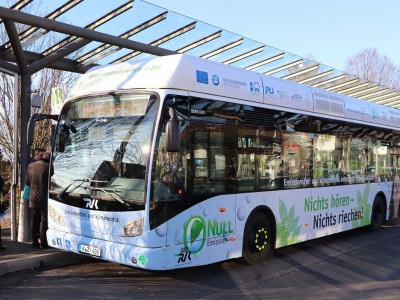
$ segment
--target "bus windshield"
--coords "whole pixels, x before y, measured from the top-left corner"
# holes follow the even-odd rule
[[[116,207],[125,206],[130,208],[132,203],[144,204],[145,190],[145,179],[152,131],[158,104],[155,96],[148,94],[110,94],[106,95],[81,98],[66,104],[61,114],[55,137],[52,166],[55,174],[51,177],[50,190],[50,196],[55,199],[73,205],[67,200],[71,198],[101,199],[105,202],[115,203]],[[85,201],[76,201],[81,203]]]

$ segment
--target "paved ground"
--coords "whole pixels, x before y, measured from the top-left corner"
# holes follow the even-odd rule
[[[29,243],[23,243],[14,241],[10,241],[10,229],[2,229],[1,233],[3,242],[3,245],[7,246],[7,249],[0,251],[0,276],[7,273],[19,271],[37,267],[50,265],[59,266],[79,262],[85,259],[87,257],[57,250],[53,248],[45,249],[32,248]]]
[[[51,263],[39,268],[31,268],[1,276],[0,299],[134,299],[292,299],[400,299],[400,225],[391,223],[380,230],[372,232],[365,229],[359,229],[327,237],[280,249],[274,257],[261,264],[251,266],[240,264],[235,261],[228,261],[207,266],[160,272],[151,272],[80,256],[88,260],[74,265],[67,259],[62,259],[70,265],[57,268]],[[43,252],[26,248],[30,257],[40,256],[48,252],[57,253],[54,249]]]

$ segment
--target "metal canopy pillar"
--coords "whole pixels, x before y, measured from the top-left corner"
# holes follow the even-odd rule
[[[31,76],[28,72],[28,74],[21,74],[21,92],[20,115],[21,116],[20,131],[21,143],[20,147],[21,167],[20,178],[21,182],[19,183],[22,191],[25,185],[26,172],[28,167],[30,156],[30,147],[27,143],[27,126],[24,126],[24,124],[28,124],[31,114]],[[29,208],[28,201],[21,199],[20,206],[20,222],[18,234],[18,241],[23,242],[28,242],[31,240],[30,223],[31,217]]]
[[[31,77],[26,58],[23,51],[22,46],[19,40],[17,31],[14,23],[8,20],[4,20],[5,28],[9,37],[18,66],[21,80],[20,81],[21,94],[20,115],[21,117],[20,126],[14,121],[17,125],[14,129],[14,133],[19,126],[21,141],[20,151],[21,159],[21,185],[20,183],[21,190],[24,189],[26,172],[29,160],[29,155],[30,149],[26,142],[27,138],[27,127],[22,124],[28,124],[31,113]],[[30,212],[29,207],[25,201],[21,199],[20,206],[20,224],[19,228],[18,241],[23,242],[29,242],[31,239],[30,230]],[[18,170],[18,160],[14,159],[13,169]],[[13,186],[18,186],[18,176],[15,176]],[[18,117],[18,113],[15,112],[15,108],[18,112],[18,105],[14,105],[14,114]],[[14,139],[14,144],[18,144],[18,137],[14,135]],[[18,96],[14,101],[18,104]],[[15,195],[16,188],[14,192]]]

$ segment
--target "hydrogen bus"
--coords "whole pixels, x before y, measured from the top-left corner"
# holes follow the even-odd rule
[[[48,208],[49,228],[47,232],[48,244],[53,247],[139,268],[161,270],[203,265],[238,258],[250,264],[261,262],[278,248],[363,226],[378,228],[391,217],[397,217],[400,194],[397,190],[400,151],[399,140],[400,111],[395,109],[187,55],[173,55],[94,68],[80,78],[59,115],[53,143],[51,164],[55,171],[50,181]]]

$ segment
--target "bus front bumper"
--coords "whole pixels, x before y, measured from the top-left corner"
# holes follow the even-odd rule
[[[90,256],[96,258],[143,269],[156,270],[166,270],[166,247],[154,248],[145,248],[103,240],[85,237],[78,235],[50,229],[47,229],[47,237],[48,245],[55,248],[67,251]]]

